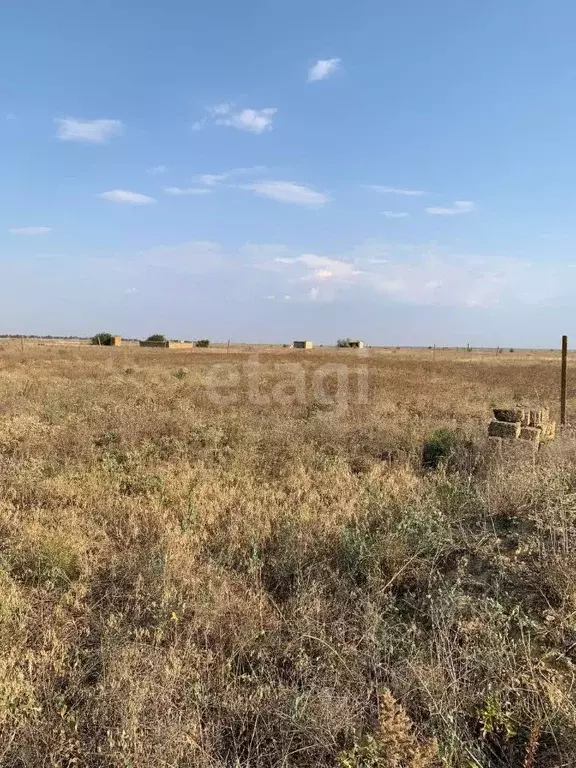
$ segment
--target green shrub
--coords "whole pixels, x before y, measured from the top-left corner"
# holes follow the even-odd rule
[[[113,334],[106,332],[101,332],[92,337],[91,342],[92,345],[105,346],[111,346],[113,341]]]
[[[146,341],[151,342],[165,342],[167,341],[167,337],[163,334],[153,334],[146,339]]]
[[[422,452],[422,466],[429,468],[438,468],[441,464],[445,464],[454,456],[459,440],[455,432],[445,428],[441,428],[434,432],[428,440],[424,444]]]
[[[209,347],[210,343],[210,339],[200,339],[195,342],[195,346],[198,347],[205,348]]]

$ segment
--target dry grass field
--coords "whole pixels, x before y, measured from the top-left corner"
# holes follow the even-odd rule
[[[2,342],[0,352],[0,765],[16,768],[317,768],[563,768],[576,765],[576,441],[570,430],[531,460],[522,457],[491,461],[485,437],[491,406],[522,400],[551,405],[557,417],[558,355],[433,352],[267,350],[258,357],[238,349],[177,351]],[[423,467],[422,450],[428,441],[437,460]],[[569,413],[576,414],[575,377],[570,388]]]

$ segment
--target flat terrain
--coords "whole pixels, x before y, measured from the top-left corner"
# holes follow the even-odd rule
[[[393,350],[295,350],[259,347],[178,351],[1,341],[0,346],[0,765],[17,767],[212,768],[479,768],[562,768],[576,765],[576,442],[571,429],[533,458],[491,458],[485,437],[492,406],[524,401],[558,410],[559,354],[552,352]],[[570,359],[569,415],[576,417],[576,360]]]

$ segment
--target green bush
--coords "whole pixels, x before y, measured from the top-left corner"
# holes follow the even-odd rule
[[[151,342],[165,342],[167,341],[167,337],[163,334],[153,334],[146,339],[146,341]]]
[[[455,453],[459,440],[455,432],[445,428],[441,428],[434,432],[428,440],[424,444],[422,452],[422,466],[429,468],[437,468],[442,464],[446,464]]]
[[[210,343],[210,339],[200,339],[195,342],[195,346],[198,347],[205,348],[209,347]]]
[[[339,348],[350,348],[352,345],[352,340],[349,338],[346,338],[342,339],[338,339],[335,345]]]
[[[101,332],[92,337],[91,342],[92,345],[105,346],[111,346],[113,341],[113,334],[106,332]]]

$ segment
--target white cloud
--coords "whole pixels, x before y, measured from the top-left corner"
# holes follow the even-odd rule
[[[318,60],[315,65],[310,68],[308,72],[308,82],[315,82],[323,80],[329,77],[339,69],[341,61],[338,57],[326,60]]]
[[[525,287],[530,287],[517,278],[517,270],[522,267],[516,260],[498,259],[480,259],[473,257],[462,257],[439,253],[424,253],[409,262],[398,262],[392,263],[375,275],[373,284],[376,290],[399,302],[426,305],[462,306],[467,307],[484,307],[496,305],[502,299],[531,303],[537,298],[533,291],[524,294]]]
[[[251,167],[234,169],[217,174],[200,174],[195,177],[195,182],[210,186],[216,186],[221,183],[235,177],[249,175],[255,175],[267,170],[265,166],[255,166]]]
[[[313,207],[320,207],[331,201],[330,196],[324,193],[318,192],[308,187],[290,182],[280,181],[263,181],[254,183],[247,185],[242,185],[242,188],[253,191],[255,194],[273,199],[279,202],[288,203]]]
[[[276,257],[271,264],[264,264],[268,268],[274,268],[274,265],[283,265],[279,268],[284,270],[290,268],[289,275],[291,281],[304,282],[311,282],[326,286],[331,286],[355,282],[363,274],[361,270],[357,269],[355,264],[341,259],[336,259],[315,254],[303,254],[295,257]],[[304,266],[304,274],[300,273]],[[318,286],[316,292],[317,296],[319,292]]]
[[[224,174],[201,174],[195,177],[195,182],[203,184],[207,186],[215,186],[227,178],[227,174],[223,173]]]
[[[299,254],[279,246],[252,245],[242,250],[253,258],[253,265],[269,275],[263,290],[278,295],[289,286],[310,284],[316,299],[329,302],[347,293],[360,302],[371,295],[381,295],[392,301],[404,304],[483,308],[503,305],[533,305],[549,301],[566,293],[570,271],[562,266],[551,270],[550,265],[510,258],[499,254],[484,256],[454,253],[434,246],[378,243],[371,242],[357,246],[340,255]],[[300,299],[311,299],[309,292],[299,294]]]
[[[194,131],[201,131],[204,126],[206,122],[206,118],[202,118],[202,119],[196,121],[192,123],[191,128]]]
[[[323,282],[328,280],[340,282],[348,282],[353,281],[363,272],[356,268],[354,264],[344,260],[331,258],[314,254],[303,254],[295,259],[295,262],[305,265],[311,271],[310,274],[303,276],[302,280]]]
[[[127,288],[124,292],[124,293],[129,295],[134,294],[138,292],[136,288]]]
[[[20,227],[10,228],[9,232],[13,234],[27,236],[33,236],[45,234],[51,232],[51,227],[43,226],[27,226],[25,227]]]
[[[277,112],[277,109],[271,107],[260,109],[247,108],[235,111],[232,105],[228,104],[221,104],[207,109],[214,119],[216,124],[230,127],[258,134],[271,130],[274,116]]]
[[[211,190],[204,188],[193,187],[191,188],[168,187],[163,189],[165,193],[174,196],[182,196],[203,195],[210,194]]]
[[[471,201],[455,201],[452,207],[430,207],[426,208],[426,212],[431,215],[451,216],[469,213],[475,210],[475,203]]]
[[[391,219],[397,219],[409,217],[410,214],[406,212],[383,211],[382,213],[386,218]]]
[[[233,106],[231,103],[220,103],[222,104],[215,105],[211,107],[207,108],[209,113],[214,117],[226,115],[230,114],[232,110]]]
[[[312,283],[312,288],[304,295],[300,294],[300,299],[311,300],[333,300],[341,290],[354,284],[362,284],[365,280],[365,274],[354,261],[344,258],[339,259],[310,253],[294,256],[277,256],[270,261],[266,261],[257,266],[284,276],[289,284]],[[275,253],[273,247],[271,254]],[[263,250],[262,255],[267,251]]]
[[[58,124],[57,137],[65,141],[75,141],[91,143],[105,143],[108,139],[121,134],[123,130],[123,123],[119,120],[108,119],[86,120],[82,120],[70,117],[58,118],[54,121]]]
[[[192,241],[149,249],[118,263],[127,279],[124,285],[137,285],[144,267],[153,275],[160,270],[193,279],[200,274],[215,290],[237,292],[242,299],[272,297],[279,301],[289,295],[295,301],[333,301],[344,295],[359,308],[367,301],[432,306],[487,308],[501,306],[506,308],[536,305],[571,296],[576,264],[522,260],[497,253],[488,255],[462,254],[426,244],[362,243],[342,253],[322,254],[298,251],[278,244],[248,243],[237,248],[227,249],[217,242]]]
[[[169,169],[164,165],[156,165],[146,169],[146,173],[153,176],[165,174]]]
[[[8,112],[4,114],[3,119],[7,121],[11,121],[16,120],[16,114],[12,112]]]
[[[143,194],[126,190],[113,190],[101,193],[98,196],[110,202],[122,204],[137,205],[148,205],[156,202],[157,201],[153,198]]]
[[[402,188],[398,188],[378,185],[363,185],[367,188],[380,193],[385,194],[391,194],[405,196],[422,196],[426,194],[423,190],[415,190]]]

